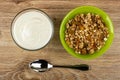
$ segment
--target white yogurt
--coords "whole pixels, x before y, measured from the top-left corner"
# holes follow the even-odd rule
[[[12,36],[15,42],[21,47],[25,49],[32,50],[40,49],[41,48],[45,46],[50,40],[53,34],[53,24],[49,17],[43,12],[39,10],[33,9],[28,9],[30,10],[25,10],[18,14],[15,18],[12,24]]]

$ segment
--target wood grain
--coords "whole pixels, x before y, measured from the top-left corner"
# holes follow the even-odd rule
[[[120,1],[118,0],[0,0],[0,80],[120,80],[120,29],[120,10],[119,12],[120,5]],[[96,59],[92,60],[88,60],[84,61],[77,58],[73,57],[66,52],[63,48],[60,42],[59,37],[59,27],[62,20],[65,15],[72,9],[78,6],[82,6],[83,5],[91,5],[96,6],[102,9],[108,13],[112,20],[114,25],[115,37],[112,45],[110,49],[102,56]],[[36,8],[40,9],[44,11],[53,19],[55,27],[54,26],[55,30],[54,36],[50,43],[44,48],[40,50],[36,51],[27,51],[20,48],[13,41],[10,33],[11,23],[15,15],[22,10],[27,8]],[[28,68],[28,63],[37,59],[43,59],[47,60],[53,64],[66,65],[72,64],[72,65],[84,63],[89,65],[91,66],[91,70],[85,72],[77,70],[67,69],[62,69],[58,68],[52,69],[46,72],[40,73],[35,72]]]

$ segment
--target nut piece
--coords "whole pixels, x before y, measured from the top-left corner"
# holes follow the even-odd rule
[[[71,48],[75,51],[75,53],[84,55],[87,54],[94,54],[94,52],[100,50],[104,45],[107,40],[107,39],[109,36],[108,28],[106,27],[104,22],[103,22],[101,17],[98,15],[96,15],[92,13],[87,13],[89,14],[80,14],[76,15],[73,19],[69,20],[67,24],[66,25],[65,36],[65,40],[66,42],[69,46]]]

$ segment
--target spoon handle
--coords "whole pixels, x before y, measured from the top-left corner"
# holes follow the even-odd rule
[[[62,65],[64,66],[60,65],[54,65],[53,67],[59,68],[57,67],[62,68],[67,68],[76,69],[80,70],[85,71],[89,70],[89,66],[86,64],[81,64],[79,65],[70,65],[66,66]]]

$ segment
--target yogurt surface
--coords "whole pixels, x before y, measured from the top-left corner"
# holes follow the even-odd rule
[[[12,36],[15,42],[21,47],[25,49],[32,50],[40,49],[41,48],[45,46],[50,40],[53,34],[53,24],[49,17],[43,12],[39,10],[33,9],[29,9],[31,10],[27,10],[23,11],[16,16],[12,24]]]

